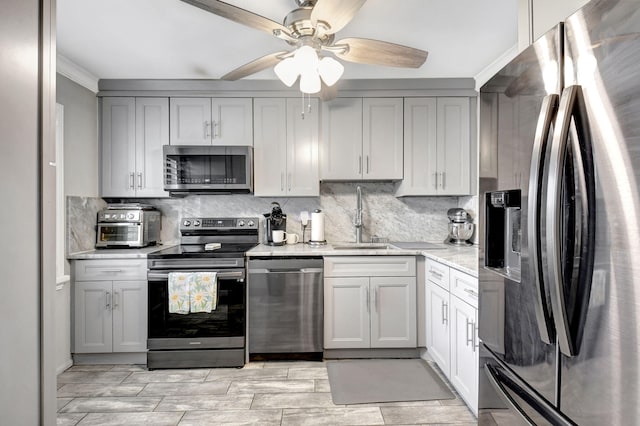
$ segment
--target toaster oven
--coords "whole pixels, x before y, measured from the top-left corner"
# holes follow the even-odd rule
[[[111,205],[97,213],[96,239],[96,248],[109,248],[144,247],[156,244],[160,241],[161,219],[161,213],[152,206],[144,205],[133,205],[127,204],[123,205]]]

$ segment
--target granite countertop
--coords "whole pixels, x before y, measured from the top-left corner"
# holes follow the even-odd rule
[[[441,243],[434,243],[428,244],[429,248],[399,248],[377,249],[346,248],[338,249],[334,247],[354,245],[351,243],[334,243],[319,247],[312,247],[307,244],[300,244],[273,246],[261,244],[247,252],[247,257],[308,256],[363,256],[380,255],[409,256],[421,255],[452,267],[475,277],[478,277],[478,246],[457,247]],[[409,242],[402,244],[410,246]],[[387,243],[392,245],[395,243]]]
[[[104,249],[96,249],[68,254],[67,258],[69,260],[81,260],[104,259],[135,259],[146,258],[148,254],[158,250],[164,249],[172,246],[176,244],[169,244],[165,245],[158,245],[141,248],[128,248],[116,249],[112,248]]]

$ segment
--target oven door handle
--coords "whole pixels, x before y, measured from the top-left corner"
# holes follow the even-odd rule
[[[242,280],[245,276],[244,271],[234,271],[230,272],[217,272],[216,279],[231,279],[236,278]],[[169,272],[156,272],[148,271],[147,277],[149,281],[160,281],[167,280]]]

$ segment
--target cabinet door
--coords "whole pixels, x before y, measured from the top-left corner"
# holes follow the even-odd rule
[[[399,98],[364,98],[363,103],[363,179],[394,180],[403,179],[403,100]]]
[[[285,99],[279,98],[262,98],[254,100],[254,196],[286,196],[287,189],[286,158],[287,158],[286,105]]]
[[[113,302],[112,283],[108,281],[89,281],[85,282],[76,282],[74,292],[74,353],[99,353],[112,352],[112,312],[111,307]]]
[[[135,197],[135,157],[136,153],[135,142],[135,97],[106,97],[102,99],[101,144],[101,163],[102,167],[101,180],[101,197]]]
[[[163,156],[162,147],[169,144],[169,98],[135,98],[136,112],[135,118],[136,124],[135,185],[136,197],[152,197],[156,198],[169,196],[168,192],[163,190]]]
[[[437,163],[437,102],[436,97],[430,98],[405,98],[404,103],[404,176],[396,194],[398,196],[423,195],[435,195],[437,191],[436,183]]]
[[[427,283],[426,306],[426,311],[427,351],[428,353],[448,378],[450,376],[449,317],[449,292],[445,290],[436,284],[429,281]]]
[[[415,348],[417,343],[416,318],[416,277],[370,277],[371,305],[371,348],[397,348],[406,347]]]
[[[369,277],[344,277],[342,278],[325,278],[324,283],[324,345],[325,349],[349,348],[370,348]]]
[[[310,99],[311,112],[306,112],[302,117],[300,99],[287,99],[287,136],[286,187],[288,196],[319,196],[318,142],[319,110],[319,103],[317,99]]]
[[[113,352],[144,352],[147,348],[147,281],[113,281],[113,298],[112,302],[113,322]]]
[[[211,126],[212,144],[217,145],[246,146],[253,146],[252,103],[252,98],[212,98],[212,122]]]
[[[321,180],[356,180],[362,178],[363,168],[362,145],[362,98],[337,98],[331,101],[323,103],[322,120],[321,157],[320,156]]]
[[[450,329],[451,353],[450,380],[453,385],[470,407],[474,413],[477,413],[477,403],[478,357],[476,343],[476,326],[477,322],[476,317],[477,310],[475,308],[452,295],[450,299],[451,305],[451,325]]]
[[[211,117],[211,98],[170,98],[170,145],[210,145],[212,128]]]
[[[439,193],[443,195],[465,195],[471,193],[470,172],[470,134],[469,99],[464,97],[455,97],[453,98],[438,98],[437,104],[438,110],[437,114],[438,130],[438,167],[439,171],[438,180]]]

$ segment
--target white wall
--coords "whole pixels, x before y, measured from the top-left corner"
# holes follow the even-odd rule
[[[57,78],[57,102],[64,106],[64,137],[65,193],[68,195],[94,197],[98,197],[99,157],[98,141],[97,98],[93,92],[63,76],[58,73]]]

